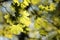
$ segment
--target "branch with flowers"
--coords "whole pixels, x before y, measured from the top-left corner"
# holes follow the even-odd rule
[[[28,40],[30,40],[30,37],[31,38],[37,38],[36,36],[39,35],[42,37],[38,37],[38,39],[39,40],[46,40],[44,39],[49,40],[60,40],[60,21],[59,23],[60,19],[60,15],[59,17],[60,13],[59,11],[60,9],[59,10],[60,5],[60,1],[58,0],[42,0],[44,1],[40,0],[13,0],[11,4],[10,8],[13,12],[12,13],[10,12],[5,8],[7,12],[7,13],[3,15],[4,25],[3,23],[3,27],[4,28],[0,29],[0,35],[8,38],[11,39],[14,35],[18,37],[19,39],[20,40],[25,40],[25,38],[26,36]],[[31,31],[31,33],[33,33],[32,37],[29,36]],[[32,24],[33,22],[33,26],[30,25],[32,25]],[[45,39],[42,38],[46,37],[45,38]],[[31,26],[32,28],[29,27]],[[31,39],[32,40],[33,40],[35,39]]]

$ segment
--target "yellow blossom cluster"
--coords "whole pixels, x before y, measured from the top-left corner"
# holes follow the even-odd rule
[[[47,6],[41,5],[39,5],[39,7],[41,10],[50,11],[54,11],[56,7],[57,6],[53,3],[50,3],[49,7],[47,4]]]
[[[19,18],[18,18],[22,24],[26,25],[24,26],[29,26],[31,22],[29,16],[28,18],[29,14],[27,11],[22,11],[19,13],[23,16]]]
[[[22,31],[23,33],[23,27],[26,27],[24,25],[18,24],[17,25],[13,25],[9,26],[11,25],[4,27],[4,28],[0,30],[0,35],[2,35],[8,38],[12,38],[14,36],[12,35],[17,35],[21,33]]]

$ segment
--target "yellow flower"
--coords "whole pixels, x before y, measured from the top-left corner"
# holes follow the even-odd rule
[[[8,14],[3,17],[7,20],[5,21],[11,25],[13,25],[13,23],[10,18],[10,15]]]
[[[43,21],[46,21],[42,18],[39,18],[39,16],[35,22],[35,27],[39,29],[43,27],[41,26],[46,27],[47,26],[46,22]]]
[[[49,11],[49,7],[47,5],[45,8],[46,11]]]
[[[36,29],[40,29],[43,28],[47,31],[51,31],[53,28],[51,27],[55,27],[48,22],[48,21],[43,18],[40,18],[38,17],[34,24]]]
[[[22,18],[18,18],[22,24],[26,25],[24,26],[29,26],[31,22],[29,18],[24,16],[20,17]]]
[[[11,33],[10,29],[11,28],[7,26],[5,27],[4,27],[2,35],[6,37],[11,39],[13,34]]]
[[[28,5],[28,1],[26,0],[24,0],[23,4]]]
[[[19,32],[23,32],[23,29],[24,25],[16,24],[18,25],[13,25],[4,27],[4,28],[1,32],[2,35],[6,37],[11,39],[13,36],[13,35],[17,35],[21,33]]]
[[[19,18],[18,18],[20,22],[26,26],[29,26],[31,22],[30,23],[30,18],[28,18],[29,14],[27,11],[26,11],[21,10],[20,13],[22,16]]]
[[[21,10],[20,13],[22,16],[27,16],[25,17],[29,16],[29,13],[26,11]]]
[[[49,11],[51,11],[55,10],[56,7],[54,3],[51,3],[49,7],[50,8]]]
[[[12,19],[7,19],[7,21],[5,21],[11,25],[15,24],[10,20]]]
[[[34,25],[36,29],[40,29],[41,27],[40,22],[41,24],[40,19],[41,18],[37,18],[34,23]]]
[[[45,7],[43,5],[39,5],[39,8],[43,10]]]
[[[12,34],[9,30],[0,30],[0,35],[4,36],[11,39],[13,35]]]
[[[13,34],[12,33],[8,31],[6,33],[4,30],[4,36],[11,39],[13,36]]]
[[[11,33],[14,34],[18,35],[20,32],[23,32],[22,26],[20,25],[13,25],[9,28],[11,28]]]
[[[21,8],[23,8],[23,10],[26,6],[27,5],[21,4]]]
[[[8,14],[4,16],[5,19],[9,19],[10,15]]]
[[[27,31],[31,30],[29,29],[31,28],[26,28]]]
[[[21,4],[21,8],[26,8],[24,7],[28,6],[30,1],[28,0],[24,0]]]
[[[49,4],[51,5],[45,7],[45,10],[48,11],[53,11],[57,8],[56,7],[54,3]]]

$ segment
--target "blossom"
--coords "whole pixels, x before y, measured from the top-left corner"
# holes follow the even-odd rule
[[[10,30],[12,34],[16,34],[17,35],[21,33],[19,32],[23,32],[22,26],[18,24],[19,25],[14,25],[10,26],[11,30]]]
[[[18,18],[20,22],[21,23],[25,25],[25,26],[29,26],[31,22],[29,18],[27,17],[22,16],[21,18]]]
[[[25,9],[25,11],[21,10],[20,13],[21,15],[26,17],[30,15]]]
[[[11,15],[7,14],[3,17],[7,20],[5,21],[11,25],[13,25],[13,23],[10,18],[10,16]]]
[[[21,8],[24,8],[29,5],[30,1],[28,0],[24,0],[21,4]]]
[[[39,8],[43,10],[45,7],[43,5],[39,5]]]
[[[50,8],[49,11],[51,11],[55,10],[56,7],[54,3],[51,3],[49,7]]]

